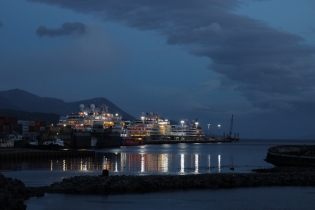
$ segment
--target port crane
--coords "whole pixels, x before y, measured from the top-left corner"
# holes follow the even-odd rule
[[[233,125],[233,114],[232,114],[230,126],[229,137],[230,140],[238,141],[239,139],[238,133],[237,135],[235,134],[234,133],[234,138],[232,137]]]
[[[232,138],[232,137],[231,134],[232,136],[233,124],[233,113],[232,116],[230,126],[229,137]]]

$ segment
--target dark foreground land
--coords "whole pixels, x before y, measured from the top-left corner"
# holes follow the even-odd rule
[[[62,180],[62,182],[56,183],[49,186],[37,187],[26,187],[22,181],[15,179],[7,178],[0,174],[0,209],[26,209],[25,200],[35,196],[40,197],[47,193],[91,194],[99,194],[106,195],[132,193],[144,193],[160,191],[175,190],[204,189],[234,188],[247,187],[272,186],[315,186],[315,168],[307,168],[287,167],[285,168],[257,169],[252,173],[219,173],[209,174],[187,175],[161,175],[139,176],[78,176]]]

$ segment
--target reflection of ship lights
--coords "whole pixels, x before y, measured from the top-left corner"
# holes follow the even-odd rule
[[[121,161],[120,165],[121,163],[120,168],[121,166],[121,171],[125,171],[124,170],[126,167],[126,153],[121,153],[121,158],[120,163]]]
[[[81,158],[80,165],[80,170],[82,171],[83,170],[87,170],[87,164],[85,163],[84,165],[82,160]]]
[[[183,173],[184,173],[184,166],[185,162],[184,158],[184,154],[179,155],[181,156],[181,168],[180,172]]]
[[[208,155],[208,165],[209,171],[210,173],[211,166],[211,162],[210,155]]]
[[[63,162],[63,171],[66,171],[66,163],[64,159]]]
[[[107,167],[107,159],[104,155],[103,158],[103,170],[109,169]]]
[[[218,155],[218,172],[220,172],[221,168],[221,155]]]
[[[169,168],[168,164],[169,158],[168,154],[164,154],[163,156],[162,154],[162,165],[163,163],[162,167],[163,167],[162,171],[164,172],[168,172],[168,166]]]
[[[118,153],[116,151],[115,153],[115,167],[114,172],[118,172],[118,168],[117,157]]]
[[[118,164],[116,159],[115,164],[115,171],[113,172],[118,172]]]
[[[199,158],[198,154],[195,154],[195,173],[198,173],[199,168],[198,170],[199,164]]]
[[[144,164],[145,165],[144,159],[144,155],[142,154],[141,154],[141,172],[144,172],[145,170]]]
[[[50,168],[51,172],[53,169],[53,161],[51,159]]]

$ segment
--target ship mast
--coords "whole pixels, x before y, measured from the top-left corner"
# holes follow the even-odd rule
[[[231,138],[233,126],[233,115],[232,113],[231,123],[230,124],[230,128],[229,137]]]

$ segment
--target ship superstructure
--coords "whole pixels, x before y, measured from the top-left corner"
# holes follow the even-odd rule
[[[131,122],[127,129],[130,137],[138,139],[142,139],[147,140],[145,139],[150,139],[153,137],[158,135],[159,133],[159,129],[158,125],[159,117],[157,113],[153,113],[152,112],[148,113],[142,113],[140,119],[137,119]]]
[[[59,126],[70,127],[75,130],[78,131],[89,131],[94,127],[98,127],[96,128],[103,127],[101,128],[106,129],[113,128],[115,125],[115,130],[119,124],[121,126],[120,129],[124,124],[122,118],[119,114],[113,114],[109,113],[107,108],[104,104],[102,107],[97,107],[93,104],[92,103],[89,107],[85,107],[82,103],[79,107],[81,111],[73,113],[65,117],[60,117],[59,121],[57,125]]]
[[[140,119],[134,120],[127,128],[128,132],[131,137],[136,138],[147,140],[161,140],[165,139],[174,140],[178,140],[180,139],[185,140],[200,139],[204,137],[204,133],[199,125],[197,120],[193,121],[183,120],[180,124],[176,125],[172,125],[168,119],[164,119],[160,118],[158,113],[148,112],[150,113],[142,113]]]
[[[117,114],[113,114],[109,113],[106,106],[96,107],[93,103],[89,107],[85,107],[82,103],[79,107],[80,111],[71,114],[67,116],[60,117],[59,121],[57,125],[59,128],[59,134],[59,138],[69,138],[71,142],[69,143],[74,147],[78,148],[93,147],[105,147],[120,146],[120,136],[124,131],[124,123],[121,116]]]
[[[187,140],[200,139],[204,138],[205,134],[201,127],[200,127],[197,119],[195,120],[190,121],[186,119],[187,120],[184,120],[180,121],[180,124],[170,126],[172,127],[172,131],[171,135],[172,139],[177,140]]]
[[[86,108],[82,103],[79,107],[80,111],[69,115],[65,117],[60,117],[58,124],[60,131],[60,135],[67,132],[71,132],[71,144],[75,147],[85,147],[89,145],[93,146],[97,146],[108,137],[110,133],[120,137],[120,145],[139,145],[145,143],[142,141],[151,140],[196,140],[204,138],[204,133],[198,123],[198,120],[191,121],[183,120],[178,125],[172,125],[168,119],[162,119],[158,112],[143,112],[138,119],[131,121],[123,121],[121,116],[117,114],[113,114],[109,113],[106,106],[97,107],[93,104]]]

